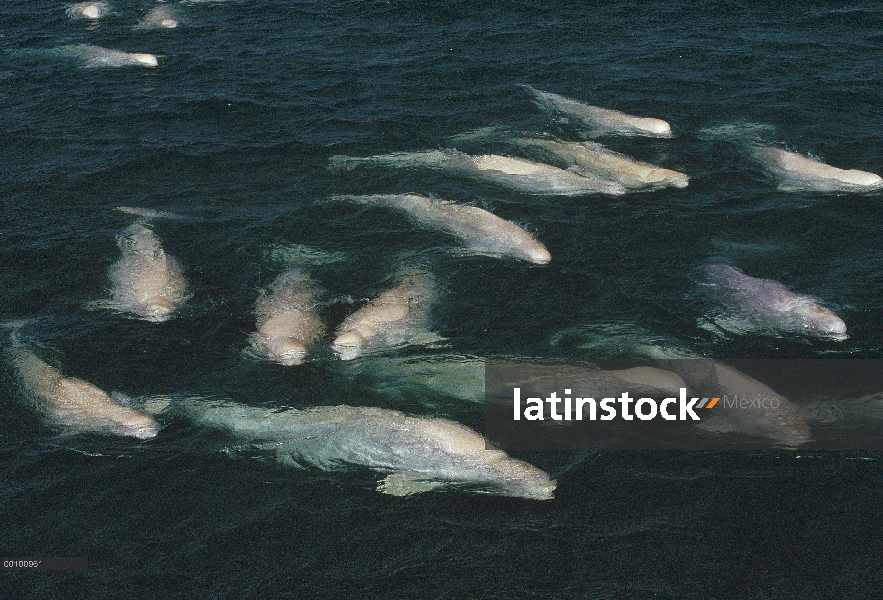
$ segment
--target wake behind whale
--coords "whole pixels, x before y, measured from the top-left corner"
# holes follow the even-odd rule
[[[154,414],[166,411],[184,416],[196,424],[225,430],[240,438],[273,450],[281,463],[294,466],[310,465],[326,471],[339,470],[348,466],[362,466],[384,474],[376,489],[383,493],[400,496],[450,487],[460,487],[489,494],[541,500],[551,499],[556,485],[545,472],[525,462],[512,458],[502,451],[487,448],[484,438],[464,425],[446,419],[410,417],[398,411],[371,407],[334,406],[281,410],[253,407],[233,402],[192,398],[172,398],[165,401],[147,401],[143,409]]]

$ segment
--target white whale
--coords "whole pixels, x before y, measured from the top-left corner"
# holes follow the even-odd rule
[[[138,66],[154,67],[158,65],[158,61],[155,55],[144,53],[131,53],[119,50],[105,48],[88,44],[75,44],[58,47],[48,51],[49,54],[66,58],[76,59],[82,61],[85,68],[92,68]]]
[[[369,375],[373,378],[369,384],[375,391],[395,397],[411,394],[424,400],[427,406],[434,406],[438,397],[452,398],[457,400],[476,403],[485,403],[487,394],[510,398],[512,388],[520,385],[535,385],[538,377],[529,367],[525,376],[525,364],[531,364],[529,359],[513,361],[507,366],[503,360],[494,361],[498,375],[493,378],[497,383],[505,382],[505,386],[499,389],[485,380],[486,358],[453,354],[439,355],[373,357],[358,364],[359,373]],[[595,397],[618,395],[626,390],[637,397],[659,393],[676,394],[686,385],[681,377],[670,371],[650,366],[645,366],[616,370],[605,370],[576,365],[545,365],[542,377],[553,385],[548,391],[559,391],[573,385],[581,386],[580,392]]]
[[[441,170],[501,185],[527,194],[573,196],[601,193],[611,195],[622,195],[627,191],[621,184],[603,179],[586,177],[544,163],[499,155],[486,155],[472,156],[451,150],[432,150],[412,153],[395,153],[362,158],[337,155],[329,158],[329,168],[333,171],[353,169],[363,165],[403,168],[423,167]]]
[[[368,385],[375,391],[389,397],[402,398],[406,393],[425,401],[427,405],[435,408],[434,399],[439,396],[475,403],[483,402],[485,397],[485,358],[458,354],[446,353],[442,354],[407,356],[378,356],[357,362],[351,370],[370,376]]]
[[[608,149],[596,143],[556,142],[557,141],[525,138],[513,140],[516,145],[540,149],[559,161],[571,163],[570,170],[586,177],[594,176],[618,182],[629,189],[653,189],[670,186],[680,188],[688,187],[689,178],[686,174],[649,163],[635,160],[627,156]]]
[[[766,385],[728,365],[709,359],[681,359],[660,362],[664,367],[680,374],[690,387],[691,394],[722,399],[708,413],[702,415],[702,421],[696,426],[712,433],[738,433],[772,440],[789,447],[796,447],[811,440],[811,430],[798,406]],[[759,406],[754,407],[749,403],[756,398],[775,400],[766,403],[767,407]],[[745,407],[738,404],[741,399],[747,399]],[[736,402],[731,407],[728,402]]]
[[[20,344],[13,332],[12,341],[7,350],[24,393],[50,423],[81,432],[91,432],[146,439],[156,437],[159,427],[155,420],[148,416],[116,402],[106,393],[94,385],[78,378],[64,377],[58,369],[50,366]],[[125,397],[114,393],[115,398],[123,401]]]
[[[854,169],[846,170],[834,167],[803,155],[773,147],[753,146],[750,151],[766,170],[778,180],[780,189],[787,191],[857,192],[874,190],[883,188],[883,178],[876,174]]]
[[[708,295],[723,305],[730,312],[723,318],[713,320],[723,328],[738,333],[754,329],[767,329],[797,333],[839,340],[846,339],[846,325],[837,315],[820,305],[815,297],[794,293],[776,281],[751,277],[727,264],[708,265],[705,270],[707,281],[702,287]]]
[[[556,94],[537,90],[530,86],[522,86],[531,92],[536,105],[544,111],[562,114],[587,126],[595,133],[600,134],[609,133],[621,135],[635,135],[655,137],[672,137],[671,126],[665,120],[632,116],[618,111],[585,104]]]
[[[883,189],[883,178],[876,174],[854,169],[846,170],[831,166],[816,159],[769,145],[768,140],[776,128],[768,124],[741,121],[703,128],[697,134],[698,139],[711,140],[721,140],[735,143],[745,148],[748,154],[777,182],[780,190],[789,191],[851,192],[859,193]]]
[[[320,290],[306,273],[298,269],[292,269],[279,275],[271,284],[268,290],[262,290],[256,304],[257,327],[258,331],[252,335],[252,353],[287,366],[302,364],[310,347],[325,331],[324,325],[316,309]]]
[[[110,12],[110,5],[106,2],[82,2],[68,5],[66,9],[66,13],[70,18],[79,19],[85,18],[94,20],[99,19]]]
[[[655,189],[668,186],[682,188],[688,186],[689,178],[686,174],[641,161],[613,151],[597,143],[585,142],[562,142],[551,139],[523,134],[512,134],[499,127],[478,128],[452,138],[453,143],[466,142],[497,141],[551,163],[583,176],[615,181],[628,189]]]
[[[168,320],[177,309],[188,299],[187,286],[182,267],[176,259],[165,252],[158,237],[146,224],[147,220],[139,220],[117,237],[117,243],[121,253],[119,260],[111,266],[109,272],[111,299],[103,305],[149,321],[158,322]]]
[[[165,5],[161,5],[155,7],[149,11],[139,23],[135,27],[138,29],[145,29],[164,28],[168,29],[175,28],[179,25],[179,18],[177,12],[171,7]]]
[[[524,229],[485,210],[474,206],[459,205],[449,201],[437,200],[413,194],[397,195],[343,196],[337,198],[365,204],[384,206],[405,212],[417,223],[452,234],[460,239],[472,250],[498,256],[510,256],[538,264],[547,264],[552,258],[546,247]]]
[[[446,419],[409,417],[398,411],[371,407],[323,406],[299,410],[264,409],[225,401],[197,399],[172,399],[165,405],[169,412],[182,414],[197,424],[227,430],[233,434],[275,450],[278,460],[284,464],[295,466],[311,465],[323,470],[338,470],[347,466],[361,466],[386,474],[376,489],[385,494],[401,496],[448,487],[458,487],[489,494],[541,500],[551,499],[556,483],[543,471],[525,462],[512,458],[500,450],[488,449],[484,438],[464,425]],[[155,411],[165,406],[162,402],[148,402],[144,409]]]
[[[347,317],[338,328],[331,348],[343,360],[351,360],[365,353],[395,348],[412,344],[426,344],[442,339],[427,330],[428,312],[435,298],[435,283],[431,275],[415,269],[400,276],[396,285]]]

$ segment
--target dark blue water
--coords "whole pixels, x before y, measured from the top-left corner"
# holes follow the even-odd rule
[[[461,355],[583,359],[629,355],[631,346],[646,340],[716,358],[880,357],[883,346],[883,207],[880,196],[780,191],[736,144],[697,138],[703,127],[738,122],[773,124],[768,142],[846,168],[883,172],[883,9],[870,2],[814,2],[795,7],[729,2],[488,3],[478,2],[192,2],[175,5],[182,23],[172,30],[135,29],[152,3],[115,1],[112,13],[96,24],[67,18],[62,2],[11,1],[0,10],[0,319],[29,319],[22,335],[41,356],[68,374],[132,396],[183,394],[223,397],[260,406],[375,405],[482,426],[482,407],[436,392],[428,397],[383,392],[324,353],[302,367],[282,367],[245,358],[257,294],[284,268],[270,256],[277,246],[343,255],[312,270],[331,298],[322,315],[333,329],[357,304],[387,289],[396,270],[409,261],[431,269],[441,289],[430,319],[450,352]],[[394,498],[375,493],[377,474],[358,469],[333,473],[287,469],[259,451],[233,452],[230,436],[168,417],[158,438],[142,443],[93,435],[70,436],[44,423],[23,399],[6,364],[0,399],[0,556],[87,556],[85,572],[0,573],[2,597],[187,598],[877,598],[883,593],[879,454],[778,452],[541,454],[522,456],[559,479],[554,501],[542,502],[449,492]],[[328,171],[328,157],[448,148],[447,137],[490,124],[574,139],[573,127],[538,111],[520,83],[582,101],[671,122],[675,137],[600,139],[614,150],[691,175],[690,186],[617,197],[543,198],[424,169]],[[848,340],[721,334],[700,326],[710,307],[696,292],[700,267],[722,260],[821,299],[848,324]],[[114,238],[132,219],[112,209],[123,204],[177,214],[153,224],[166,249],[183,263],[193,296],[175,320],[152,324],[88,306],[106,295],[108,269],[119,257]],[[333,194],[424,193],[483,207],[530,230],[554,256],[548,267],[453,252],[450,237],[421,229],[390,211],[325,202]],[[89,68],[52,50],[73,43],[156,54],[158,67]]]

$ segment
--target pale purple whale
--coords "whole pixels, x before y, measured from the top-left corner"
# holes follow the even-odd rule
[[[723,318],[715,319],[716,323],[725,329],[738,332],[760,329],[768,329],[803,334],[840,340],[846,339],[846,324],[830,310],[820,305],[814,297],[793,292],[777,281],[751,277],[731,266],[723,264],[715,264],[705,267],[706,283],[703,287],[708,294],[726,308],[728,312]]]

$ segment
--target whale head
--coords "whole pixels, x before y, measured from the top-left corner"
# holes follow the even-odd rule
[[[485,450],[484,454],[490,466],[490,475],[487,480],[497,491],[500,495],[538,500],[549,500],[553,498],[553,493],[557,486],[557,482],[544,471],[528,463],[511,457],[499,450]]]
[[[153,55],[148,53],[133,53],[129,55],[137,62],[146,66],[152,66],[150,67],[158,66],[158,62],[157,58]]]
[[[94,4],[89,4],[81,9],[81,13],[84,17],[92,19],[97,19],[101,16],[101,12],[100,7]]]
[[[267,344],[267,349],[270,359],[285,366],[293,366],[302,364],[306,357],[308,351],[306,345],[300,340],[293,337],[283,337],[269,340]]]
[[[530,243],[525,244],[518,248],[519,254],[530,262],[542,265],[548,264],[551,260],[551,255],[547,248],[542,243],[534,241]]]
[[[170,18],[165,18],[167,19],[162,19],[159,23],[160,26],[166,28],[170,28],[168,29],[174,28],[178,26],[178,21],[174,19]]]
[[[642,131],[649,133],[656,136],[665,137],[671,137],[672,133],[670,125],[664,120],[653,118],[641,118],[636,121],[636,127]]]
[[[799,306],[794,309],[794,313],[800,320],[804,328],[809,329],[819,334],[838,340],[845,340],[847,328],[845,323],[836,315],[826,308],[813,304],[811,305]]]
[[[158,435],[159,429],[158,423],[152,417],[133,411],[127,411],[127,417],[124,419],[119,419],[115,424],[115,429],[118,434],[136,438],[141,440],[145,440],[154,438]]]
[[[156,322],[162,322],[168,320],[175,310],[175,305],[165,297],[156,297],[144,303],[144,312],[146,317],[150,320]]]
[[[876,174],[864,171],[854,169],[850,169],[843,172],[841,179],[843,182],[864,187],[875,187],[883,184],[883,178]]]
[[[660,184],[680,188],[684,188],[688,186],[689,182],[689,177],[685,174],[680,172],[662,168],[651,170],[640,178],[644,183],[651,184]]]
[[[339,334],[332,344],[332,350],[337,353],[341,360],[351,360],[358,357],[365,340],[361,334],[355,328]]]

